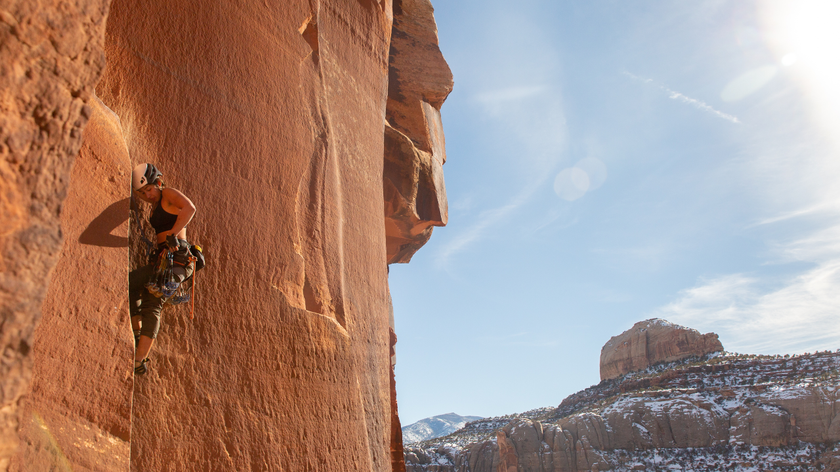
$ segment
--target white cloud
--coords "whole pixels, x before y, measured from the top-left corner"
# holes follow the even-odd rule
[[[808,269],[780,280],[743,274],[732,274],[700,282],[697,286],[680,292],[675,301],[657,310],[653,315],[703,331],[717,331],[728,350],[749,353],[791,353],[840,348],[840,219],[837,214],[824,215],[832,224],[788,242],[776,244],[772,254],[777,262],[809,262],[814,265]],[[809,209],[798,214],[812,214],[815,210]]]
[[[681,292],[676,301],[656,311],[653,315],[706,332],[713,331],[719,334],[726,349],[746,353],[791,353],[838,348],[840,342],[840,258],[822,264],[792,279],[782,288],[763,292],[761,280],[741,274],[730,275],[707,281],[696,287]]]
[[[494,108],[504,103],[513,102],[533,97],[545,92],[547,87],[541,86],[514,86],[478,94],[474,97],[477,101],[490,108]]]
[[[668,93],[669,98],[677,100],[690,105],[698,109],[712,114],[720,118],[724,119],[733,123],[740,124],[740,120],[736,117],[715,109],[704,102],[687,96],[679,92],[673,90],[663,85],[658,84],[651,79],[646,79],[625,71],[623,74],[635,80],[651,84]]]

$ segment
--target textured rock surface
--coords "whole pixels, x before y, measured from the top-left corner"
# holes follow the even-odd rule
[[[717,354],[663,364],[608,380],[566,398],[557,408],[547,408],[505,417],[477,420],[454,434],[406,448],[406,471],[467,472],[552,472],[658,470],[839,470],[840,460],[840,351],[790,357]]]
[[[126,315],[127,303],[125,292],[127,277],[129,199],[125,197],[125,181],[130,171],[129,158],[117,117],[95,99],[91,104],[92,114],[84,132],[84,143],[73,167],[68,194],[61,211],[61,226],[65,238],[59,261],[54,270],[42,310],[42,318],[35,331],[33,379],[22,410],[20,431],[21,445],[10,470],[45,471],[58,464],[67,464],[75,470],[109,471],[128,470],[131,411],[133,340]]]
[[[448,210],[442,167],[446,160],[440,108],[453,87],[452,74],[439,49],[432,5],[428,0],[394,0],[394,21],[389,60],[389,85],[386,114],[384,184],[387,255],[388,263],[405,263],[431,236],[433,227],[446,225]]]
[[[67,192],[70,169],[81,144],[82,130],[91,113],[89,105],[93,88],[105,64],[102,43],[108,2],[104,0],[70,2],[6,0],[0,3],[0,351],[0,471],[6,468],[18,442],[17,433],[21,397],[25,394],[31,377],[33,332],[40,315],[50,273],[56,263],[62,242],[58,215]]]
[[[185,4],[133,0],[53,6],[34,0],[2,6],[3,62],[2,157],[3,255],[2,263],[4,436],[0,436],[2,470],[16,440],[20,396],[26,389],[33,356],[36,374],[22,417],[20,445],[13,467],[24,470],[125,470],[129,433],[131,470],[168,470],[189,464],[195,470],[399,470],[402,449],[394,386],[391,382],[393,343],[387,282],[387,261],[405,261],[426,239],[400,245],[399,258],[389,256],[383,206],[396,207],[383,190],[386,166],[419,170],[389,177],[391,186],[404,190],[413,213],[389,215],[387,224],[426,230],[447,220],[441,166],[445,158],[439,108],[451,88],[451,75],[438,49],[430,2],[303,0],[222,4],[202,0]],[[139,263],[138,250],[121,266],[112,261],[128,255],[124,233],[128,195],[127,168],[147,160],[159,165],[169,186],[182,190],[199,208],[188,235],[205,248],[209,267],[198,274],[196,317],[191,323],[182,308],[164,308],[161,333],[153,351],[151,372],[130,385],[131,343],[124,301],[127,270]],[[91,126],[73,185],[94,192],[81,208],[72,191],[61,221],[68,238],[44,307],[45,321],[29,348],[50,272],[60,250],[59,213],[85,122],[93,114],[91,88],[103,69],[103,43],[109,64],[96,93],[119,117],[119,140]],[[385,154],[386,135],[398,129],[414,150]],[[386,123],[386,109],[420,109],[423,122],[395,118]],[[82,286],[67,283],[73,278],[97,282],[81,297]],[[389,76],[401,79],[396,95],[389,96]],[[130,426],[126,421],[129,392],[133,403]],[[129,245],[136,250],[137,232],[132,230]],[[392,50],[392,35],[404,43]]]
[[[670,323],[660,319],[651,319],[634,324],[632,328],[617,336],[611,338],[602,348],[600,359],[600,372],[601,380],[611,379],[633,371],[642,370],[659,362],[669,362],[693,356],[700,356],[714,352],[722,351],[723,347],[715,333],[701,334],[695,330]]]

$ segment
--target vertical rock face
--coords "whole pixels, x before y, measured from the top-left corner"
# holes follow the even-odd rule
[[[405,263],[430,238],[434,226],[444,226],[448,218],[448,209],[442,167],[446,159],[440,108],[453,87],[452,74],[439,49],[432,5],[428,0],[394,0],[394,21],[389,58],[389,86],[386,112],[384,186],[387,257],[389,263]]]
[[[693,356],[699,356],[724,350],[716,334],[712,333],[701,335],[698,331],[673,324],[661,319],[652,319],[636,323],[632,328],[617,336],[612,337],[602,348],[600,359],[600,372],[601,380],[613,379],[629,372],[645,369],[651,365],[662,362],[670,362]]]
[[[20,401],[27,389],[31,377],[33,334],[47,289],[50,272],[57,260],[62,241],[58,215],[67,192],[70,169],[81,144],[82,130],[91,114],[91,94],[105,64],[102,43],[108,0],[95,0],[75,2],[8,0],[0,3],[0,150],[0,353],[0,471],[6,468],[18,442]]]
[[[43,5],[33,0],[2,11],[4,73],[2,195],[4,225],[2,271],[4,370],[5,443],[0,465],[9,456],[20,416],[20,447],[11,465],[17,471],[28,467],[121,470],[131,470],[163,470],[188,464],[195,470],[400,470],[402,450],[392,374],[393,345],[386,263],[407,260],[428,237],[431,225],[445,224],[446,203],[440,166],[445,158],[439,108],[451,88],[451,75],[439,52],[429,0],[391,2],[387,0],[292,0],[223,4],[202,0],[181,5],[166,1],[115,0],[94,11],[88,6],[41,19]],[[130,334],[126,308],[127,270],[138,265],[143,257],[127,249],[145,223],[126,234],[129,169],[140,162],[153,162],[164,172],[166,184],[185,193],[199,208],[187,236],[204,248],[209,266],[197,274],[195,321],[190,321],[183,308],[164,308],[162,328],[152,353],[152,371],[132,383]],[[32,349],[32,330],[47,286],[43,282],[60,252],[59,213],[85,121],[92,116],[61,220],[67,239],[44,305],[44,320]],[[30,24],[55,51],[35,52],[28,36],[17,53],[11,46]],[[107,71],[95,88],[104,105],[92,106],[91,87],[103,68],[101,35],[107,12]],[[414,233],[391,254],[385,228],[398,224]],[[24,410],[14,407],[26,387],[34,355],[34,378]],[[400,210],[383,216],[383,206],[395,209],[388,185],[401,190]],[[39,84],[45,97],[27,103],[30,78]],[[408,140],[398,153],[384,151],[394,136]],[[402,118],[384,119],[403,106]],[[401,82],[389,89],[389,76]]]
[[[42,318],[35,331],[33,378],[21,413],[20,447],[10,469],[25,471],[49,470],[57,465],[100,471],[128,470],[129,463],[133,343],[129,322],[126,318],[127,301],[124,290],[127,277],[129,199],[125,197],[125,180],[130,172],[129,158],[117,117],[96,99],[91,102],[91,116],[84,132],[84,143],[72,169],[68,194],[62,206],[61,221],[64,242],[60,257],[52,276],[42,310]]]

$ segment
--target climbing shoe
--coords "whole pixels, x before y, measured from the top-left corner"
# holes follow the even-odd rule
[[[140,375],[146,373],[148,370],[147,364],[148,364],[150,359],[146,358],[144,359],[139,361],[135,360],[134,363],[134,371],[136,375]]]

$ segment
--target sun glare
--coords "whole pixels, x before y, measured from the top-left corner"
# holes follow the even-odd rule
[[[801,0],[769,3],[764,4],[765,36],[780,58],[780,64],[796,76],[807,94],[820,127],[834,135],[840,126],[840,50],[840,29],[837,24],[840,19],[840,1],[832,0],[813,1]]]

